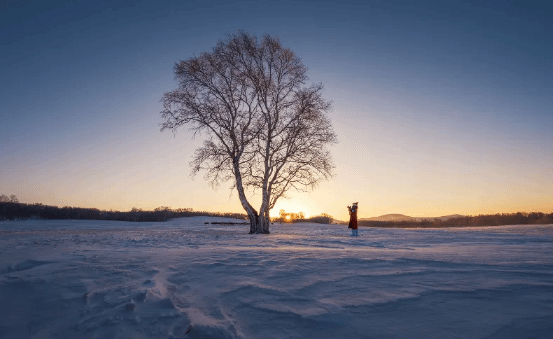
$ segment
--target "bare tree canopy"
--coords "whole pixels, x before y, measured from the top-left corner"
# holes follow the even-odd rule
[[[3,194],[1,195],[0,196],[0,202],[4,202],[19,203],[19,200],[16,195],[12,194],[8,197],[7,195]]]
[[[315,188],[318,183],[331,177],[334,166],[328,147],[338,142],[327,114],[331,105],[322,96],[323,85],[307,85],[307,69],[291,49],[283,47],[277,37],[265,35],[260,41],[253,35],[241,31],[218,43],[211,52],[176,63],[175,72],[178,88],[163,95],[162,130],[174,130],[186,124],[194,133],[201,132],[206,136],[203,146],[196,150],[191,165],[195,174],[203,170],[213,186],[231,180],[250,219],[250,233],[269,233],[269,212],[282,197],[291,189],[302,191]],[[260,190],[262,201],[258,211],[248,201],[245,193],[246,189]]]

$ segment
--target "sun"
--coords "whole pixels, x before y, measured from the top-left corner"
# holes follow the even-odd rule
[[[302,212],[305,218],[312,217],[314,208],[309,201],[304,201],[297,198],[291,198],[289,199],[281,199],[271,211],[271,216],[276,218],[280,217],[279,212],[282,208],[288,213],[297,213]]]

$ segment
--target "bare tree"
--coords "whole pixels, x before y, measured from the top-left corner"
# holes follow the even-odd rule
[[[207,178],[214,186],[231,179],[250,221],[250,233],[269,233],[269,212],[290,189],[300,190],[313,189],[321,181],[330,178],[334,167],[328,147],[337,141],[330,121],[326,115],[331,105],[322,98],[322,85],[307,86],[307,69],[293,51],[282,46],[278,38],[266,35],[259,42],[256,37],[244,32],[238,32],[219,42],[213,50],[175,64],[176,81],[180,84],[176,90],[163,94],[162,130],[174,130],[187,123],[195,133],[204,132],[207,137],[203,146],[196,150],[191,164],[194,174],[204,170]],[[258,212],[249,202],[246,195],[246,189],[261,190],[261,205]]]
[[[19,200],[16,195],[12,194],[8,197],[7,195],[3,194],[1,195],[0,196],[0,202],[4,202],[19,203]]]

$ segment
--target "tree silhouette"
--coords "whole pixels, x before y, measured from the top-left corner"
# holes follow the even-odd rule
[[[307,86],[307,69],[291,49],[283,47],[277,37],[266,35],[259,41],[256,37],[245,32],[238,32],[217,43],[213,50],[180,62],[174,66],[178,88],[163,95],[162,131],[168,129],[175,131],[179,126],[188,125],[195,134],[202,131],[207,137],[202,147],[196,150],[191,164],[194,174],[205,170],[207,180],[215,187],[221,183],[230,180],[237,191],[240,201],[250,220],[250,233],[269,233],[269,212],[280,198],[285,196],[290,189],[302,191],[314,188],[320,181],[330,178],[334,167],[328,147],[336,142],[336,136],[326,114],[331,104],[322,98],[322,84]],[[260,192],[261,205],[258,211],[250,203],[246,195],[246,188]]]
[[[8,197],[7,195],[3,194],[1,195],[0,196],[0,202],[4,202],[19,203],[19,200],[16,195],[12,194]]]

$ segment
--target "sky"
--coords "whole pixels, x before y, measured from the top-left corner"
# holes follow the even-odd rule
[[[161,206],[218,212],[243,212],[236,193],[227,184],[213,189],[201,174],[191,178],[190,160],[203,139],[183,127],[174,134],[160,131],[162,94],[176,89],[173,70],[174,64],[209,50],[228,34],[242,29],[258,36],[269,34],[278,36],[284,46],[291,48],[308,68],[309,83],[323,83],[325,98],[334,104],[329,115],[340,143],[331,148],[336,167],[333,178],[310,192],[289,192],[289,199],[279,201],[271,215],[277,215],[280,209],[312,215],[327,213],[339,219],[347,219],[347,205],[358,201],[360,219],[393,213],[424,217],[458,214],[470,215],[524,211],[553,212],[553,3],[546,1],[307,1],[69,1],[5,0],[0,5],[0,194],[15,194],[21,202],[88,207],[110,210],[151,209]],[[249,192],[256,206],[260,196]]]

